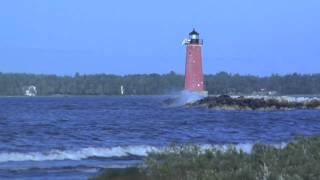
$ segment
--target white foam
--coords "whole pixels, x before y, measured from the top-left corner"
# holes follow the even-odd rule
[[[92,157],[110,158],[113,157],[123,157],[131,155],[140,156],[147,156],[148,152],[157,151],[157,148],[150,146],[128,146],[127,147],[123,147],[101,148],[96,148],[90,147],[77,150],[68,150],[64,151],[58,150],[53,150],[46,152],[31,152],[27,153],[13,152],[6,152],[0,153],[0,162],[19,161],[40,161],[63,160],[79,160],[86,159]]]
[[[182,91],[178,94],[177,99],[174,104],[170,105],[173,106],[182,106],[188,104],[193,103],[200,100],[204,98],[205,96],[200,93],[188,91]]]
[[[151,146],[144,145],[140,146],[115,147],[109,148],[96,148],[92,147],[75,150],[68,150],[64,151],[58,150],[53,150],[46,152],[30,152],[26,153],[14,152],[6,152],[0,153],[0,163],[9,162],[32,161],[42,161],[65,160],[81,160],[86,159],[92,157],[109,158],[116,157],[124,157],[132,155],[137,156],[146,156],[152,152],[162,152],[166,149],[165,147],[159,148]],[[228,148],[233,147],[238,151],[242,150],[243,152],[247,153],[251,153],[253,145],[252,143],[242,143],[244,144],[230,145],[200,145],[200,149],[203,153],[207,150],[216,149],[225,152]],[[272,145],[277,148],[282,148],[286,146],[287,145],[284,143]]]

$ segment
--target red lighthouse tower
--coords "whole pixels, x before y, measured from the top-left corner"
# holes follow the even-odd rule
[[[193,29],[193,31],[189,33],[189,39],[184,40],[184,44],[186,45],[186,57],[185,78],[185,91],[194,92],[206,96],[207,96],[209,92],[205,91],[205,88],[202,65],[202,50],[203,40],[199,38],[199,33],[194,30],[196,29]]]

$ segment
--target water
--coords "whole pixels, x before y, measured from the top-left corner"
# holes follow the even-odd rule
[[[86,179],[97,174],[102,168],[119,167],[125,167],[142,163],[142,159],[149,151],[158,150],[172,143],[195,143],[200,145],[233,144],[245,148],[256,142],[272,144],[279,144],[291,141],[298,135],[310,136],[320,134],[320,110],[301,110],[266,112],[248,111],[222,111],[198,108],[166,107],[161,102],[168,97],[162,96],[140,97],[40,97],[34,98],[12,97],[0,97],[0,179]]]

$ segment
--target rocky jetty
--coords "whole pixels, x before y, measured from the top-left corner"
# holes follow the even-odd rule
[[[241,97],[233,97],[226,95],[222,95],[220,96],[210,96],[195,102],[186,104],[187,107],[203,107],[216,109],[235,110],[278,110],[301,109],[320,109],[320,99],[315,99],[303,101],[290,101],[285,99],[269,98],[252,98],[240,96]]]

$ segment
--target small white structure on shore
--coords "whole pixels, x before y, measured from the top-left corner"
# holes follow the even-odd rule
[[[264,89],[265,88],[262,88],[258,91],[256,91],[252,92],[252,95],[265,96],[273,96],[277,95],[277,91]]]
[[[124,95],[125,92],[124,87],[122,84],[120,88],[121,94],[122,95]]]
[[[36,86],[32,85],[28,86],[27,86],[23,88],[24,94],[26,96],[36,96],[37,94],[37,90]]]

